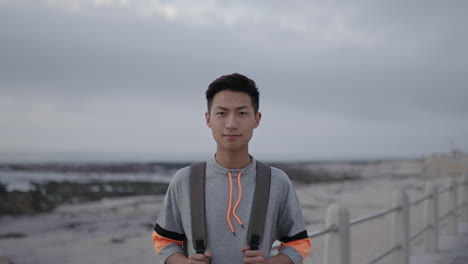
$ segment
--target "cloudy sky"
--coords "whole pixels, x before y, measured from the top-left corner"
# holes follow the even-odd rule
[[[178,0],[0,0],[0,153],[102,153],[159,159],[202,159],[214,153],[215,145],[204,121],[205,103],[204,92],[210,82],[221,75],[239,72],[255,80],[261,93],[260,110],[264,115],[251,143],[251,153],[260,159],[297,160],[415,157],[436,152],[448,152],[452,147],[468,151],[468,4],[464,1],[256,1]]]

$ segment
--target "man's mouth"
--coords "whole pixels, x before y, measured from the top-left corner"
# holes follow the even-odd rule
[[[223,136],[229,139],[234,139],[240,137],[240,135],[232,134],[227,134]]]

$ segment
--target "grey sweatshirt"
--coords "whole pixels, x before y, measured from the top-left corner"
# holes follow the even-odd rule
[[[243,254],[240,249],[247,245],[248,226],[250,221],[250,215],[255,187],[256,169],[256,162],[253,158],[251,164],[240,170],[227,169],[218,164],[214,157],[207,161],[206,172],[206,207],[207,249],[214,253],[210,264],[242,264]],[[283,171],[272,167],[270,193],[264,235],[260,248],[266,257],[269,257],[273,241],[278,240],[284,243],[307,238],[304,221],[299,202],[291,182],[288,177]],[[186,167],[177,171],[171,182],[165,198],[164,203],[157,220],[155,232],[162,237],[178,241],[184,240],[184,248],[175,243],[167,243],[158,253],[161,259],[161,263],[165,263],[168,257],[177,252],[181,252],[187,255],[195,253],[192,243],[191,219],[190,214],[189,175],[190,167]],[[302,254],[293,246],[285,246],[280,248],[279,252],[287,255],[296,263],[302,263]],[[245,227],[243,229],[234,216],[234,207],[238,200],[239,189],[238,184],[238,174],[241,178],[242,196],[239,204],[235,212]],[[231,206],[229,206],[230,197],[230,183],[228,172],[232,175],[232,196]],[[227,218],[229,218],[236,235],[233,234]],[[232,208],[228,215],[228,207]]]

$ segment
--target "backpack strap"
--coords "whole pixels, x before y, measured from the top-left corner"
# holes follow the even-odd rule
[[[268,206],[270,189],[271,173],[271,168],[267,165],[258,161],[257,162],[256,167],[257,165],[256,183],[253,202],[251,213],[248,236],[250,250],[258,250],[263,237],[266,217]]]
[[[189,179],[190,191],[190,208],[191,214],[192,236],[192,242],[195,250],[197,254],[204,254],[206,247],[206,235],[205,230],[206,226],[205,221],[205,178],[206,162],[202,162],[190,165],[190,175]]]

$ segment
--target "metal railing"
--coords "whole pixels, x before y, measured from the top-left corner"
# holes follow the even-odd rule
[[[399,206],[394,206],[394,207],[380,211],[377,212],[366,216],[356,218],[356,219],[350,221],[350,225],[353,226],[353,225],[368,221],[379,217],[384,216],[392,212],[403,209]]]
[[[447,233],[450,235],[457,235],[458,217],[468,221],[468,176],[464,175],[460,185],[452,178],[448,187],[437,189],[437,186],[430,182],[426,184],[425,195],[415,200],[410,202],[406,191],[400,190],[395,194],[392,207],[364,216],[356,218],[350,221],[348,210],[345,206],[335,203],[328,207],[326,221],[326,227],[315,231],[309,232],[309,238],[314,238],[320,236],[325,235],[325,243],[323,261],[324,264],[350,264],[350,227],[354,225],[366,222],[393,213],[393,219],[392,230],[393,234],[392,243],[393,247],[378,255],[371,258],[362,264],[373,264],[390,255],[394,264],[409,264],[410,243],[424,234],[424,251],[427,253],[436,253],[438,250],[439,230],[439,226],[443,221],[447,221]],[[423,228],[413,234],[410,233],[410,207],[418,205],[423,202],[425,202],[424,214],[425,224]],[[438,203],[439,205],[439,196],[444,193],[448,193],[448,211],[444,216],[439,216]],[[457,202],[458,198],[458,189],[461,189],[462,199],[460,204]],[[273,250],[279,248],[280,243],[276,242],[273,246]]]

